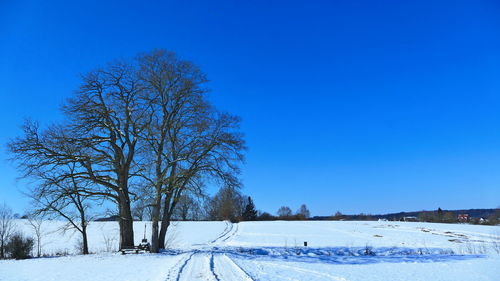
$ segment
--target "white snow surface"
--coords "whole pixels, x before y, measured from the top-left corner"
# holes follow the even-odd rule
[[[168,233],[168,250],[160,254],[134,254],[122,255],[116,252],[118,247],[118,224],[114,222],[91,222],[88,230],[91,255],[76,255],[80,235],[71,230],[63,232],[64,221],[45,221],[42,225],[42,252],[46,257],[18,261],[14,260],[0,260],[0,281],[33,281],[148,280],[155,281],[178,280],[324,280],[363,281],[419,280],[440,281],[483,280],[500,281],[500,226],[489,226],[458,224],[440,224],[405,222],[316,221],[295,221],[243,222],[235,224],[227,222],[173,222]],[[147,222],[135,222],[134,227],[137,245],[143,237],[146,225],[146,238],[150,239],[151,224]],[[17,220],[16,225],[24,234],[33,236],[33,231],[25,220]],[[302,246],[306,240],[309,247]]]

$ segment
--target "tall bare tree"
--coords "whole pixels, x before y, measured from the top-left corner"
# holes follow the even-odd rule
[[[43,244],[42,243],[43,237],[45,233],[43,230],[44,218],[43,213],[42,215],[36,214],[32,214],[28,215],[28,223],[29,225],[32,229],[35,235],[36,241],[36,247],[37,257],[41,257],[42,253]]]
[[[68,121],[62,125],[54,125],[40,132],[36,123],[27,123],[24,129],[25,135],[10,142],[9,148],[22,169],[29,175],[44,165],[56,168],[71,164],[75,168],[69,173],[64,173],[64,168],[62,174],[57,175],[57,181],[73,178],[79,181],[90,181],[93,185],[81,190],[87,195],[104,197],[117,203],[119,218],[121,247],[129,247],[134,245],[133,224],[131,209],[131,180],[136,172],[134,163],[136,159],[138,136],[149,124],[144,118],[147,108],[141,101],[140,95],[142,88],[135,69],[131,63],[117,62],[104,68],[93,71],[83,76],[83,81],[79,91],[62,106]]]
[[[151,160],[145,163],[151,168],[142,170],[151,172],[143,172],[143,177],[148,180],[153,190],[152,235],[152,250],[156,252],[164,245],[167,230],[174,211],[183,194],[188,190],[196,192],[203,188],[203,183],[210,177],[217,177],[225,181],[234,180],[234,176],[238,171],[237,163],[243,159],[241,151],[245,148],[239,129],[239,119],[231,115],[218,112],[206,99],[207,89],[203,87],[207,80],[199,68],[190,62],[178,59],[174,53],[161,50],[150,53],[139,56],[140,76],[147,93],[148,103],[151,107],[151,121],[150,125],[142,137],[149,153],[145,158]],[[161,217],[161,229],[159,223]]]
[[[84,76],[84,82],[76,96],[69,100],[64,107],[64,112],[72,118],[71,129],[77,136],[76,140],[84,151],[81,155],[77,155],[76,160],[86,170],[78,175],[105,188],[101,192],[116,202],[118,208],[120,231],[120,247],[129,247],[134,245],[133,226],[133,218],[131,210],[131,180],[136,172],[134,163],[137,159],[137,155],[139,135],[149,125],[146,114],[149,108],[142,103],[141,95],[143,88],[132,63],[121,62],[108,65],[105,69],[92,72]]]

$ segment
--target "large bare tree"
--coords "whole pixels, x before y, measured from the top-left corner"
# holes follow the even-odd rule
[[[84,77],[84,82],[79,91],[64,107],[64,112],[72,118],[71,129],[75,134],[83,153],[77,155],[76,160],[86,170],[78,175],[103,187],[102,193],[117,203],[118,208],[120,231],[120,247],[130,247],[134,245],[133,224],[133,218],[131,210],[131,180],[136,172],[136,166],[139,135],[149,125],[147,115],[148,108],[142,101],[141,96],[143,88],[137,74],[137,70],[132,63],[120,62],[108,65],[105,69],[92,72]]]
[[[45,166],[59,167],[73,164],[72,172],[60,168],[61,174],[55,175],[58,181],[71,178],[92,183],[89,187],[81,190],[87,195],[104,197],[115,202],[118,208],[120,231],[120,247],[130,247],[134,245],[133,226],[131,207],[131,180],[136,172],[134,162],[136,160],[138,136],[148,125],[148,120],[144,119],[147,109],[140,97],[142,88],[134,67],[131,63],[117,62],[84,75],[81,87],[63,106],[63,111],[66,116],[67,122],[61,125],[54,125],[40,132],[34,123],[26,123],[24,135],[10,142],[9,149],[27,176],[32,174]]]
[[[203,86],[208,80],[194,63],[178,59],[174,53],[161,50],[139,56],[140,75],[151,110],[150,125],[142,136],[148,154],[146,164],[149,169],[143,169],[143,176],[151,185],[153,194],[152,231],[152,249],[155,253],[164,247],[167,229],[177,204],[188,190],[198,194],[208,178],[215,177],[226,181],[233,180],[238,172],[238,163],[243,160],[242,150],[245,148],[239,128],[239,118],[231,115],[218,112],[206,99],[207,89]],[[159,223],[161,217],[161,228]]]

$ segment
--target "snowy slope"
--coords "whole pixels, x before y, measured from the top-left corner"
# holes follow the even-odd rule
[[[272,222],[244,222],[236,224],[225,222],[178,222],[173,224],[168,236],[169,250],[161,254],[122,255],[106,250],[116,250],[117,244],[118,226],[116,222],[96,222],[91,224],[89,230],[90,250],[96,254],[86,256],[71,256],[35,259],[20,261],[0,261],[0,281],[66,280],[215,280],[386,280],[500,280],[500,257],[498,253],[500,226],[490,226],[396,222],[335,222],[331,221],[311,222],[298,221],[292,222],[276,221]],[[78,234],[58,231],[64,223],[50,220],[41,227],[44,232],[43,251],[47,254],[74,252],[78,241]],[[149,231],[151,223],[137,222],[135,226],[137,244],[144,234],[144,225]],[[19,220],[16,225],[26,234],[30,234],[31,230],[25,221]],[[308,242],[309,247],[302,247],[304,241]]]

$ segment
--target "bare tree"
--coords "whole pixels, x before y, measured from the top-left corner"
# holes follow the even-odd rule
[[[280,218],[287,218],[292,216],[292,210],[290,208],[286,206],[283,206],[278,209],[277,214]]]
[[[97,200],[82,192],[85,187],[85,183],[81,183],[73,177],[72,179],[65,181],[46,182],[33,190],[33,195],[35,210],[36,214],[47,215],[53,215],[64,218],[68,223],[61,229],[64,231],[71,229],[75,230],[81,234],[81,248],[80,250],[82,254],[89,254],[89,249],[87,229],[91,218],[88,211],[91,207],[90,200]]]
[[[87,181],[93,183],[80,191],[89,196],[95,196],[111,200],[117,204],[119,216],[121,247],[133,247],[133,221],[131,209],[132,179],[136,173],[134,163],[137,150],[138,135],[148,124],[143,118],[147,108],[141,102],[140,96],[142,88],[137,77],[136,69],[130,63],[118,62],[109,65],[108,67],[90,72],[82,77],[83,81],[79,91],[63,105],[63,111],[69,121],[62,125],[53,125],[40,132],[36,123],[29,122],[24,125],[24,136],[11,141],[8,148],[25,174],[30,175],[44,165],[57,168],[71,164],[73,168],[72,172],[57,175],[57,181],[74,178],[80,181]],[[65,168],[58,171],[66,172]]]
[[[145,180],[137,189],[137,195],[135,200],[132,206],[132,211],[134,219],[140,221],[150,221],[152,217],[153,205],[153,200],[151,192],[151,188],[149,184]]]
[[[310,216],[310,212],[306,205],[304,204],[302,204],[297,212],[297,214],[300,218],[304,219],[308,219]]]
[[[210,214],[210,219],[215,220],[229,220],[234,222],[240,220],[245,208],[245,202],[244,197],[237,189],[230,187],[224,187],[219,190],[212,199],[211,202],[209,214]]]
[[[141,55],[137,59],[126,62],[117,62],[84,75],[80,89],[62,107],[68,121],[61,125],[54,125],[40,131],[36,123],[27,122],[24,128],[24,136],[10,142],[9,149],[26,176],[36,176],[40,169],[47,167],[57,172],[51,180],[58,183],[73,179],[80,186],[75,194],[84,198],[102,198],[113,201],[118,208],[121,248],[133,246],[133,216],[131,206],[133,200],[137,198],[136,189],[149,186],[148,204],[143,207],[151,207],[152,227],[152,249],[157,252],[164,244],[166,232],[175,209],[182,195],[187,191],[200,195],[205,181],[215,179],[227,185],[237,186],[238,165],[243,159],[244,142],[239,129],[239,118],[216,110],[205,98],[207,90],[202,85],[207,81],[204,74],[192,63],[177,59],[173,53],[160,50]],[[67,165],[73,166],[71,172],[66,169]]]
[[[194,196],[188,193],[184,193],[180,198],[176,208],[174,209],[173,220],[180,220],[184,221],[189,220],[195,220],[199,219],[201,211],[200,200],[199,196]]]
[[[205,98],[206,89],[201,86],[206,82],[205,75],[192,63],[178,59],[174,53],[160,50],[139,56],[140,74],[150,107],[150,125],[144,132],[142,139],[147,148],[146,164],[147,168],[143,168],[143,178],[147,180],[152,188],[153,199],[152,204],[152,251],[156,252],[164,246],[166,233],[175,210],[184,193],[188,191],[199,194],[203,188],[205,179],[217,177],[223,181],[235,181],[234,175],[239,171],[236,163],[243,159],[241,152],[245,147],[241,135],[238,131],[239,119],[228,114],[223,114],[215,110]],[[161,229],[159,223],[161,217]]]
[[[32,214],[28,215],[28,223],[32,229],[35,234],[36,242],[35,240],[36,244],[37,257],[40,257],[42,254],[42,240],[44,233],[42,229],[42,225],[44,224],[44,219],[43,215],[38,214],[34,213],[36,214]]]
[[[68,223],[62,230],[74,229],[82,234],[82,254],[88,254],[87,228],[90,218],[87,212],[90,200],[99,200],[98,189],[92,188],[95,184],[91,181],[80,176],[79,163],[68,158],[67,160],[55,159],[47,151],[58,151],[67,155],[72,155],[79,148],[69,143],[63,143],[64,135],[60,127],[54,126],[46,130],[42,135],[38,135],[38,127],[36,123],[27,122],[24,127],[26,138],[17,140],[11,143],[9,147],[21,160],[20,169],[24,172],[23,177],[35,180],[34,188],[24,193],[33,200],[33,216],[56,216],[64,218]]]
[[[162,221],[159,238],[160,244],[162,246],[173,213],[183,193],[187,190],[193,190],[200,193],[204,182],[211,178],[220,180],[224,184],[235,188],[240,185],[235,175],[239,173],[238,163],[244,159],[241,152],[244,148],[244,144],[240,134],[234,131],[239,127],[239,119],[230,115],[213,113],[208,112],[203,115],[203,119],[196,125],[194,131],[180,138],[180,136],[170,139],[174,153],[177,155],[175,163],[172,165],[171,172],[167,178],[164,193],[165,194],[163,209]]]
[[[136,172],[135,165],[139,134],[148,126],[148,121],[144,118],[148,108],[141,103],[141,96],[142,86],[132,63],[120,62],[111,64],[107,68],[91,72],[84,76],[84,80],[79,92],[64,105],[64,112],[74,120],[69,128],[77,135],[76,141],[85,152],[78,155],[74,158],[84,170],[78,175],[105,188],[98,193],[104,194],[118,205],[120,232],[120,241],[121,247],[129,247],[134,245],[133,220],[131,209],[131,180]]]
[[[14,232],[14,225],[12,211],[7,205],[3,204],[4,205],[0,205],[0,258],[5,258],[5,248],[9,239]]]

